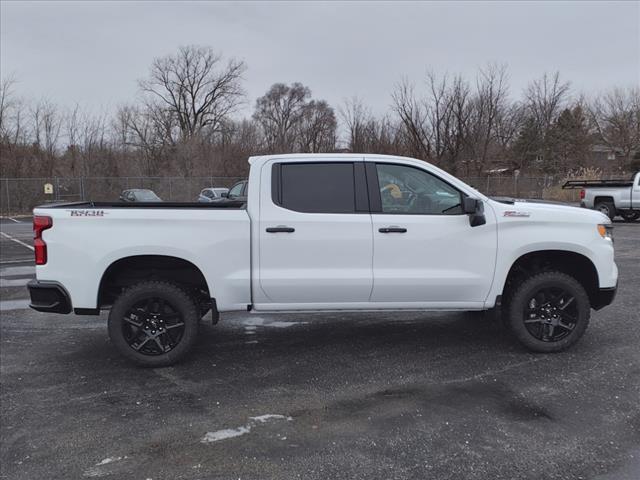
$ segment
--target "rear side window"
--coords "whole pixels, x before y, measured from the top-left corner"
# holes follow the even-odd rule
[[[296,211],[310,213],[356,213],[356,194],[354,182],[354,163],[284,163],[274,166],[273,174],[278,177],[274,183],[275,188],[273,192],[274,202],[285,208]]]

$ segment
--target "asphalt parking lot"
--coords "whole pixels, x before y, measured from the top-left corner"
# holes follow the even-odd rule
[[[409,479],[640,479],[640,224],[615,223],[616,258],[620,271],[619,293],[613,305],[592,315],[592,324],[581,342],[568,352],[550,355],[528,353],[515,343],[497,321],[467,314],[435,313],[340,315],[226,315],[216,327],[203,323],[201,339],[192,355],[178,366],[154,370],[134,368],[119,356],[107,338],[106,318],[41,314],[27,309],[25,282],[33,276],[30,219],[0,221],[1,434],[0,476],[4,479],[77,479],[95,477],[122,479]]]

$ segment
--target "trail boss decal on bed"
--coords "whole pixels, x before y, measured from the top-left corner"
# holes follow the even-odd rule
[[[530,212],[520,211],[505,211],[503,214],[504,217],[530,217]]]
[[[107,213],[103,210],[67,210],[70,212],[70,216],[72,217],[76,216],[81,217],[102,217],[106,215]]]

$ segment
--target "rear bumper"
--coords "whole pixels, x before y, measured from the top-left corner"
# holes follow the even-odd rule
[[[615,287],[607,288],[603,288],[599,289],[596,295],[594,303],[591,307],[595,310],[598,310],[612,303],[615,298],[617,291],[617,283]]]
[[[30,295],[31,301],[29,306],[33,309],[42,312],[69,314],[72,310],[71,301],[68,294],[62,285],[56,282],[42,282],[35,280],[31,280],[27,285]]]

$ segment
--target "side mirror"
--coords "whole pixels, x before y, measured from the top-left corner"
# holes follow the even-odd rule
[[[478,199],[469,197],[465,197],[463,203],[463,207],[464,213],[469,216],[469,222],[471,227],[474,227],[486,224],[486,218],[484,214],[484,205],[482,201]]]
[[[479,200],[469,197],[465,197],[463,206],[464,208],[464,213],[469,215],[472,214],[476,213],[478,209]]]
[[[221,197],[226,198],[228,197],[228,192],[223,192],[225,191],[221,192]]]

